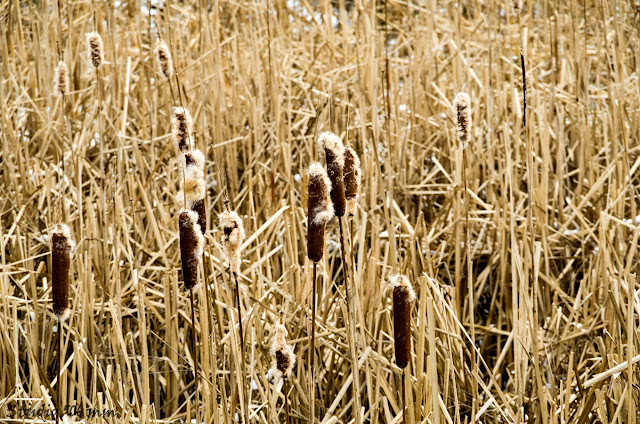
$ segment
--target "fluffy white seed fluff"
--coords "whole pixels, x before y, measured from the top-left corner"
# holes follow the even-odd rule
[[[391,275],[389,278],[389,285],[393,288],[401,286],[408,287],[409,297],[408,301],[413,302],[416,298],[415,292],[409,280],[406,276],[401,274]]]
[[[191,142],[190,138],[193,131],[193,121],[188,109],[181,107],[174,107],[171,120],[172,124],[172,133],[175,143],[179,145],[182,143],[190,146]]]
[[[321,133],[317,141],[318,148],[321,150],[330,150],[336,157],[336,161],[340,167],[344,167],[344,155],[345,149],[343,144],[341,140],[338,136],[333,133],[328,131]]]
[[[191,210],[187,209],[181,209],[180,214],[186,212],[189,219],[193,225],[193,229],[196,234],[197,243],[196,244],[194,253],[195,257],[202,257],[203,253],[204,243],[204,237],[202,234],[201,228],[198,222],[198,218],[199,218],[197,213]]]
[[[54,86],[54,93],[63,95],[68,92],[69,82],[68,68],[66,64],[61,60],[57,65],[55,69]]]
[[[188,166],[186,169],[183,181],[181,181],[182,189],[177,195],[176,199],[180,204],[184,204],[185,200],[188,208],[191,208],[194,202],[198,201],[204,198],[206,189],[206,185],[202,170],[201,170],[194,166]]]
[[[224,231],[221,239],[226,257],[229,262],[229,265],[233,273],[239,273],[241,260],[240,253],[241,253],[240,249],[246,235],[243,223],[238,214],[234,211],[226,211],[226,210],[219,215],[219,226]]]
[[[165,42],[159,42],[155,49],[155,53],[156,61],[161,72],[165,78],[169,79],[173,74],[173,66],[171,54],[169,48]]]
[[[91,32],[86,34],[86,38],[88,45],[91,61],[93,66],[97,68],[103,64],[104,58],[104,53],[103,42],[101,36],[96,32]]]
[[[273,359],[271,369],[273,374],[279,377],[283,375],[288,378],[290,376],[296,361],[296,356],[291,346],[287,344],[286,340],[287,332],[286,327],[279,322],[275,327],[272,339],[271,352],[270,352]],[[277,356],[277,352],[280,352],[284,357],[286,365],[283,373],[279,368],[278,370]]]
[[[316,177],[323,178],[326,189],[326,196],[325,201],[315,212],[314,224],[326,224],[334,215],[333,205],[330,196],[331,186],[331,182],[324,167],[320,163],[314,162],[309,167],[307,171],[309,178]]]
[[[188,153],[193,160],[195,162],[192,162],[190,166],[193,166],[203,171],[204,171],[205,161],[205,157],[203,153],[199,150],[197,149],[193,149],[188,152]],[[187,165],[186,164],[186,160],[184,156],[182,156],[183,160],[183,164]]]

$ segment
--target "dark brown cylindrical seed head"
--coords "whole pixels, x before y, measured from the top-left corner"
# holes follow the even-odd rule
[[[291,346],[286,343],[287,329],[281,324],[276,324],[275,331],[272,339],[271,354],[273,358],[272,367],[286,378],[290,376],[296,361],[296,356]]]
[[[329,194],[331,190],[331,183],[324,168],[318,163],[314,163],[309,167],[308,174],[308,235],[307,239],[308,255],[310,260],[317,262],[322,259],[324,248],[324,235],[326,223],[330,220],[333,215],[333,211],[331,199]]]
[[[277,369],[284,374],[288,371],[290,365],[289,356],[287,353],[282,350],[278,350],[276,353],[276,359]]]
[[[203,238],[198,221],[198,215],[194,211],[188,210],[181,210],[179,217],[180,244],[183,276],[186,289],[190,289],[198,284],[198,268],[199,260],[203,253]]]
[[[413,301],[416,297],[407,277],[400,275],[391,277],[391,282],[393,285],[393,305],[394,327],[394,338],[396,362],[400,368],[404,368],[408,365],[411,355],[411,310]]]
[[[60,320],[65,319],[68,314],[69,308],[69,277],[71,257],[75,244],[71,238],[69,226],[62,224],[58,224],[52,232],[52,285],[53,311]]]
[[[198,223],[200,227],[203,236],[206,232],[207,227],[206,222],[206,207],[204,199],[200,199],[192,203],[191,208],[193,211],[197,213],[198,217]]]
[[[331,190],[330,194],[333,205],[335,216],[341,217],[344,216],[346,209],[346,202],[343,169],[345,164],[344,149],[342,142],[338,136],[330,132],[326,132],[319,135],[318,144],[324,148],[326,159],[328,176],[331,182]]]
[[[345,163],[343,172],[344,176],[345,197],[347,202],[346,211],[349,216],[354,216],[357,211],[357,204],[360,188],[361,176],[360,161],[355,151],[350,147],[345,147]]]
[[[187,109],[183,107],[176,107],[173,109],[172,124],[173,137],[181,152],[186,153],[191,149],[192,121],[191,115]]]
[[[165,78],[169,79],[173,74],[173,65],[170,52],[168,46],[163,41],[157,45],[155,50],[156,56],[156,60],[158,64],[160,70]]]

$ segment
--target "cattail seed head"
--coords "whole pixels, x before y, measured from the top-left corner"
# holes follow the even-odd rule
[[[173,137],[180,151],[184,153],[189,151],[191,148],[192,120],[191,116],[188,110],[183,107],[173,107],[172,126]]]
[[[68,92],[69,82],[68,67],[63,61],[59,61],[55,69],[54,86],[54,93],[63,95]]]
[[[324,149],[326,158],[328,176],[331,182],[331,197],[335,215],[339,217],[344,216],[346,208],[346,202],[344,184],[343,170],[345,163],[345,149],[343,144],[339,137],[331,132],[323,132],[318,139],[318,147]]]
[[[188,208],[194,210],[198,215],[198,220],[203,236],[206,232],[207,227],[206,222],[206,211],[205,198],[206,185],[204,177],[205,163],[204,154],[199,150],[195,149],[189,151],[184,154],[185,178],[183,190],[178,195],[178,201],[185,202],[184,193],[187,192],[187,202]]]
[[[411,355],[411,312],[412,304],[415,299],[415,293],[407,277],[403,275],[395,275],[390,277],[390,282],[393,287],[393,306],[394,328],[394,336],[396,363],[400,368],[404,368],[408,365]]]
[[[199,261],[203,254],[204,238],[201,232],[197,213],[191,210],[180,210],[179,221],[180,245],[183,276],[185,288],[190,290],[198,284],[198,267]]]
[[[158,66],[161,72],[165,78],[169,79],[173,74],[173,65],[171,55],[169,48],[165,42],[159,42],[155,49],[155,55]]]
[[[198,149],[188,151],[184,156],[185,158],[185,163],[187,167],[192,166],[192,165],[200,169],[204,172],[205,160],[204,154]]]
[[[513,12],[516,15],[520,13],[522,5],[521,4],[521,0],[512,0]]]
[[[279,323],[275,327],[275,331],[272,338],[271,355],[273,359],[272,365],[272,369],[276,375],[284,376],[285,378],[289,378],[290,376],[296,361],[296,356],[291,346],[286,343],[287,330],[285,326]]]
[[[326,171],[318,162],[311,164],[308,170],[308,235],[307,240],[308,256],[310,260],[317,262],[322,259],[324,248],[324,241],[325,225],[333,216],[333,210],[332,201],[330,195],[332,185]]]
[[[343,170],[346,202],[346,211],[349,216],[354,216],[357,211],[358,197],[360,189],[361,177],[360,160],[356,152],[350,147],[346,147],[345,151],[344,172]]]
[[[72,253],[75,247],[75,243],[72,239],[69,227],[65,224],[57,224],[52,231],[52,283],[53,311],[60,321],[64,320],[70,315],[69,304],[69,273]]]
[[[234,211],[226,210],[219,215],[219,225],[223,232],[221,240],[225,253],[227,259],[232,272],[238,275],[241,262],[241,246],[245,238],[245,231],[243,223],[238,214]]]
[[[104,59],[103,46],[103,42],[101,36],[96,32],[91,32],[86,34],[86,38],[88,45],[92,64],[96,69],[102,65]]]
[[[471,128],[471,122],[470,99],[467,93],[461,92],[456,95],[453,103],[456,116],[457,132],[457,138],[459,143],[463,148],[467,147],[469,141]]]

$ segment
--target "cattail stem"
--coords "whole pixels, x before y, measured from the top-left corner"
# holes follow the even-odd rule
[[[199,381],[198,368],[197,342],[196,329],[195,313],[194,296],[194,289],[192,288],[189,290],[190,294],[191,314],[192,334],[192,346],[193,364],[194,368],[193,370],[195,385],[195,394],[194,398],[195,408],[195,418],[197,423],[199,423],[198,392],[198,385]]]
[[[402,406],[403,424],[406,424],[406,395],[405,380],[405,376],[406,368],[402,370],[401,381],[401,386]]]
[[[287,378],[286,375],[283,379],[284,400],[285,409],[286,421],[287,424],[290,424],[290,416],[288,400]]]
[[[348,278],[346,257],[345,253],[342,217],[338,217],[343,271],[345,288],[348,319],[348,340],[352,365],[354,404],[353,403],[355,422],[357,424],[361,423],[360,415],[361,411],[361,406],[359,391],[360,386],[359,381],[358,357],[356,347],[355,314],[355,303],[351,291],[351,286]]]
[[[61,403],[62,391],[61,385],[62,365],[62,346],[63,342],[62,335],[62,320],[58,318],[58,342],[57,353],[58,359],[57,382],[57,387],[56,410],[56,422],[59,423],[61,415],[61,409],[62,401]]]
[[[311,337],[311,345],[309,352],[310,387],[310,391],[311,395],[310,400],[310,423],[315,424],[315,383],[314,379],[315,339],[316,309],[316,287],[317,267],[317,263],[313,261],[312,293],[312,314]]]
[[[100,143],[100,164],[101,186],[101,192],[103,235],[102,233],[103,243],[103,247],[102,256],[104,269],[103,272],[103,289],[107,290],[108,274],[108,270],[109,266],[108,261],[108,244],[107,239],[109,231],[108,231],[107,226],[108,216],[106,204],[106,173],[104,159],[104,139],[102,127],[102,86],[100,76],[99,67],[96,67],[96,89],[98,92],[98,119]]]
[[[232,272],[235,282],[235,297],[236,305],[238,312],[239,327],[240,349],[240,361],[242,377],[242,395],[243,401],[242,405],[244,410],[245,416],[245,423],[249,423],[249,415],[247,394],[246,387],[246,372],[244,360],[244,356],[245,348],[243,331],[242,316],[242,310],[240,301],[239,286],[238,277],[236,272]]]

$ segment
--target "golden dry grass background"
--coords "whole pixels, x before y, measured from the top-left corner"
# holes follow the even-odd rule
[[[67,222],[78,245],[72,262],[71,317],[65,324],[63,403],[119,410],[127,423],[190,421],[198,404],[201,421],[226,424],[235,420],[241,383],[236,336],[237,318],[215,216],[223,210],[224,186],[247,231],[240,278],[246,344],[247,387],[252,422],[284,422],[283,397],[268,376],[270,338],[281,311],[298,359],[288,388],[292,422],[307,422],[309,415],[308,364],[311,270],[306,254],[306,168],[318,155],[314,142],[320,132],[332,129],[362,157],[363,187],[359,211],[347,230],[348,275],[354,275],[361,388],[353,390],[337,222],[327,226],[327,250],[319,268],[318,325],[316,335],[316,417],[329,423],[353,421],[353,397],[359,395],[365,422],[388,423],[401,421],[400,372],[394,361],[388,275],[407,273],[418,294],[413,313],[413,354],[407,386],[408,422],[636,423],[638,417],[639,375],[638,205],[640,117],[640,19],[637,1],[610,0],[524,1],[517,15],[510,0],[418,1],[180,1],[148,2],[26,1],[3,0],[0,10],[0,135],[0,229],[2,253],[0,283],[0,418],[9,420],[9,406],[52,406],[55,393],[57,324],[51,311],[50,231],[57,222]],[[182,102],[193,114],[198,147],[206,153],[208,228],[204,260],[208,286],[196,293],[200,392],[195,402],[189,300],[180,278],[177,193],[180,179],[178,154],[170,136],[170,108]],[[470,144],[463,154],[456,144],[452,99],[459,90],[470,94],[473,124]],[[93,30],[93,11],[105,45],[105,63],[97,77],[88,57],[84,34]],[[159,36],[169,44],[177,75],[170,86],[161,78],[152,53]],[[70,92],[63,98],[52,93],[58,51],[70,70]],[[526,65],[526,129],[524,123],[520,49]],[[104,152],[106,178],[100,168],[100,145]]]

